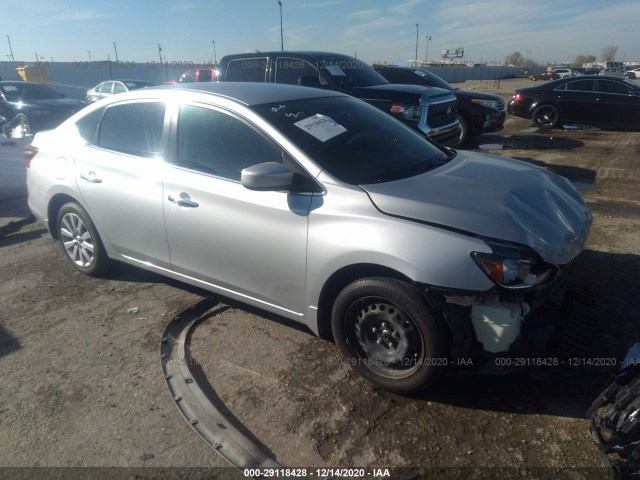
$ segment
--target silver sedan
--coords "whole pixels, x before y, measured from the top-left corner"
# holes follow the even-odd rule
[[[114,260],[132,264],[303,323],[316,334],[333,337],[349,364],[370,381],[393,392],[408,393],[426,388],[460,358],[489,359],[496,355],[523,354],[527,312],[563,281],[567,267],[583,249],[592,219],[579,193],[566,179],[527,163],[494,156],[450,150],[430,143],[405,125],[372,106],[340,93],[285,85],[230,83],[175,86],[137,90],[94,103],[53,131],[38,134],[27,150],[29,207],[59,242],[65,255],[81,273],[101,275]]]

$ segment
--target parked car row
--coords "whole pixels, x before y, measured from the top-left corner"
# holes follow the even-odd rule
[[[449,89],[416,85],[390,83],[372,67],[358,59],[346,55],[324,52],[284,52],[278,51],[228,55],[222,58],[219,65],[219,80],[225,82],[259,82],[305,86],[345,93],[360,99],[384,111],[410,126],[426,137],[444,146],[456,147],[460,141],[460,128],[456,98]]]
[[[503,128],[506,116],[505,103],[501,96],[493,94],[461,89],[454,87],[444,80],[428,70],[423,68],[414,68],[387,65],[373,67],[390,82],[396,84],[413,84],[440,88],[452,91],[456,98],[458,107],[458,115],[460,126],[459,145],[463,145],[470,139],[483,133],[499,131]]]

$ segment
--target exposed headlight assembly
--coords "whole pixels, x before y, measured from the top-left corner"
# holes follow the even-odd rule
[[[548,279],[554,270],[554,267],[539,260],[533,255],[528,255],[525,250],[517,247],[487,242],[494,253],[472,252],[472,257],[487,276],[500,286],[509,289],[518,289],[529,288],[539,284]]]

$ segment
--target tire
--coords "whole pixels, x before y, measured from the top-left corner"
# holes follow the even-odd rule
[[[559,112],[557,108],[553,105],[549,104],[545,104],[537,107],[534,111],[532,115],[533,124],[540,128],[553,128],[558,125],[560,118]]]
[[[469,122],[464,116],[459,116],[460,129],[459,140],[459,146],[463,145],[473,136],[472,133]]]
[[[355,281],[344,288],[338,295],[333,305],[331,322],[333,335],[337,345],[349,365],[366,379],[386,390],[401,394],[410,394],[424,390],[434,383],[443,373],[449,361],[443,330],[420,291],[408,283],[389,278],[373,277]]]
[[[64,252],[78,271],[90,276],[98,276],[107,271],[111,264],[101,240],[93,223],[86,211],[79,204],[71,202],[63,205],[58,214],[56,226],[58,238]]]

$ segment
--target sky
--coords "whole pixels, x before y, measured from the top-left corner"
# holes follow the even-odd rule
[[[618,46],[617,61],[640,61],[640,0],[307,0],[282,0],[284,50],[319,50],[354,55],[369,63],[380,62],[403,64],[416,57],[416,35],[418,42],[418,59],[438,60],[443,49],[465,48],[464,61],[503,63],[506,56],[516,51],[540,63],[571,61],[577,55],[595,55],[599,59],[605,45]],[[15,61],[33,62],[37,56],[48,61],[82,61],[115,60],[117,50],[119,61],[151,62],[159,60],[158,43],[165,61],[205,63],[227,54],[254,51],[280,50],[280,7],[276,0],[140,0],[101,2],[81,0],[0,0],[0,62],[11,60],[10,41]]]

